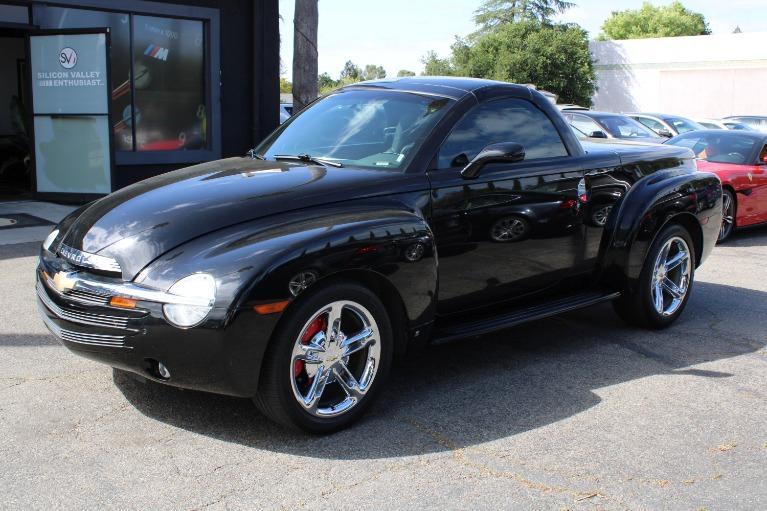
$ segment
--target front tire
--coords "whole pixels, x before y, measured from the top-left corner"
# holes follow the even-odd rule
[[[694,279],[696,255],[691,237],[688,231],[680,225],[672,224],[663,229],[653,243],[647,255],[635,289],[625,291],[619,299],[614,302],[615,309],[621,318],[631,324],[645,328],[656,329],[666,328],[676,321],[683,311],[689,299]]]
[[[283,318],[280,327],[273,337],[263,363],[258,395],[254,399],[256,406],[270,419],[287,426],[313,433],[326,434],[345,428],[358,419],[370,405],[385,381],[391,365],[393,349],[393,331],[385,307],[378,297],[366,288],[352,283],[340,282],[308,291]]]

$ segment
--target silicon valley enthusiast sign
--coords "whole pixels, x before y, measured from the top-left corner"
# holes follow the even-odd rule
[[[107,38],[105,33],[81,33],[77,34],[30,35],[30,64],[33,98],[36,187],[38,192],[90,194],[103,194],[111,192],[111,144],[109,115],[109,84],[107,66]]]

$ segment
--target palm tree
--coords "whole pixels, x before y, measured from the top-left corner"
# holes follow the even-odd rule
[[[486,0],[475,12],[474,21],[484,30],[489,30],[499,25],[526,20],[534,20],[546,23],[551,21],[553,16],[575,6],[573,2],[562,0]]]
[[[294,111],[299,111],[312,101],[318,97],[318,53],[317,44],[318,22],[318,0],[295,0],[294,33],[293,78],[293,97]]]

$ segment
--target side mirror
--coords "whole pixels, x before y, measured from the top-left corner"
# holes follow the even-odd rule
[[[672,138],[674,136],[673,135],[668,129],[662,128],[658,130],[658,134],[662,137],[668,138]]]
[[[590,138],[594,138],[607,139],[608,137],[606,133],[604,131],[600,130],[595,130],[588,135]]]
[[[463,179],[474,179],[478,177],[483,167],[491,163],[514,163],[524,160],[525,156],[525,151],[523,146],[517,143],[509,142],[491,144],[484,148],[461,172]]]

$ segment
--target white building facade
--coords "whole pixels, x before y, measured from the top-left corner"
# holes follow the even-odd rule
[[[697,118],[719,118],[734,115],[767,115],[767,32],[753,33],[612,41],[591,41],[590,47],[595,63],[598,90],[593,99],[595,109],[616,112],[661,112]]]

